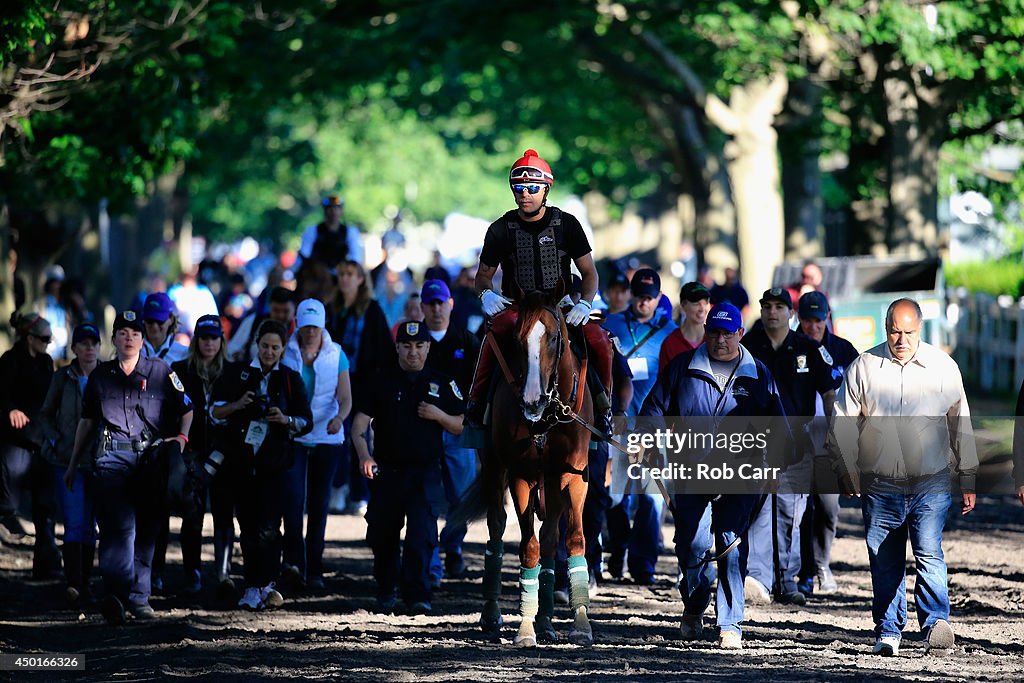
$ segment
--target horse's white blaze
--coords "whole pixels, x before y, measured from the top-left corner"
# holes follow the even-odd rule
[[[523,397],[525,403],[532,404],[540,401],[542,394],[540,363],[540,344],[546,328],[539,319],[532,328],[528,336],[527,345],[528,366],[526,382]]]

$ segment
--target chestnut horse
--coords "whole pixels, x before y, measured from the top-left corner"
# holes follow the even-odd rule
[[[490,425],[491,446],[481,452],[482,467],[478,493],[486,504],[489,536],[485,558],[484,597],[481,625],[486,634],[496,637],[503,621],[498,603],[501,591],[502,536],[506,526],[505,489],[510,490],[521,532],[520,563],[521,624],[514,642],[518,647],[534,647],[538,641],[552,642],[558,639],[552,623],[555,555],[559,538],[559,519],[567,513],[567,544],[570,572],[570,602],[573,618],[569,641],[586,646],[594,641],[588,616],[589,598],[582,511],[588,485],[586,478],[590,432],[571,417],[575,414],[588,423],[593,420],[593,407],[580,361],[570,350],[568,330],[561,310],[543,295],[533,291],[521,299],[514,336],[499,349],[502,368],[493,400]],[[535,531],[535,514],[542,519],[539,542]],[[492,336],[483,343],[494,343]]]

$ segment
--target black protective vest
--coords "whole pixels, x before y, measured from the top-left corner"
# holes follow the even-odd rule
[[[522,292],[539,291],[547,293],[555,291],[560,281],[564,281],[565,291],[568,291],[568,273],[562,273],[562,262],[566,257],[566,252],[561,248],[563,241],[563,230],[561,210],[556,207],[549,207],[551,215],[548,225],[538,233],[534,234],[524,229],[511,212],[512,217],[506,221],[509,243],[512,247],[511,254],[512,269],[511,274]]]
[[[332,269],[336,267],[343,261],[348,259],[348,244],[347,239],[348,229],[345,224],[340,224],[338,232],[329,231],[324,224],[320,223],[317,227],[317,235],[309,258],[320,261]]]

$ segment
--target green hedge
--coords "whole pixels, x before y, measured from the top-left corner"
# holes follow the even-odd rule
[[[963,287],[973,293],[986,293],[996,296],[1006,294],[1020,297],[1024,283],[1024,263],[1018,260],[1001,260],[988,262],[969,262],[947,265],[944,270],[947,287]]]

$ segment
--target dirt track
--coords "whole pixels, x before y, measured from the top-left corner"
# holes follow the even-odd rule
[[[444,681],[585,680],[864,680],[1021,680],[1024,658],[1024,507],[1007,497],[985,497],[972,516],[947,524],[946,546],[958,647],[946,658],[924,657],[913,610],[900,658],[890,661],[870,654],[870,584],[858,509],[845,507],[833,565],[842,588],[837,595],[812,601],[807,607],[748,607],[744,652],[728,655],[717,651],[712,640],[686,645],[676,638],[682,606],[668,578],[675,576],[671,546],[658,564],[664,582],[649,590],[625,583],[605,583],[591,608],[597,644],[589,650],[562,644],[525,652],[511,648],[517,602],[515,560],[505,555],[506,630],[501,644],[482,642],[477,628],[484,525],[472,525],[467,550],[470,572],[467,581],[446,582],[433,601],[439,616],[415,617],[373,615],[370,555],[363,541],[365,526],[361,517],[332,516],[328,532],[328,592],[321,596],[290,596],[282,611],[250,615],[216,602],[211,591],[195,600],[172,596],[153,598],[160,620],[110,629],[96,613],[81,615],[63,608],[59,584],[28,581],[32,549],[26,544],[0,548],[0,653],[57,652],[85,654],[88,670],[65,676],[77,680],[150,680],[168,678],[252,680],[257,678]],[[171,547],[169,589],[175,591],[180,558]],[[22,679],[26,674],[0,673],[0,678]],[[35,674],[37,680],[54,680],[53,673]],[[567,613],[562,612],[558,628],[567,629]],[[505,542],[516,540],[510,526]],[[208,537],[204,552],[212,552]]]

